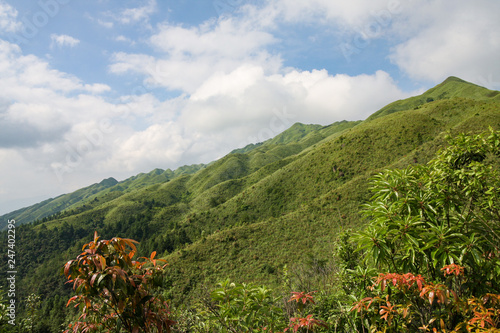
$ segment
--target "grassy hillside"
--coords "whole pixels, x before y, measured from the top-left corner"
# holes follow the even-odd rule
[[[90,240],[90,236],[95,229],[105,238],[116,236],[133,238],[141,241],[139,249],[142,254],[156,250],[170,262],[166,291],[174,303],[185,302],[201,288],[227,277],[243,282],[256,281],[272,285],[280,283],[284,265],[290,266],[312,259],[326,260],[330,258],[334,240],[342,229],[360,227],[364,222],[359,214],[359,206],[369,199],[368,180],[373,174],[383,169],[425,163],[443,146],[446,133],[479,132],[491,127],[500,129],[500,101],[496,93],[455,78],[451,78],[422,95],[390,104],[363,122],[340,122],[327,126],[297,124],[273,139],[235,151],[195,172],[191,169],[171,175],[158,169],[130,180],[126,188],[117,189],[118,183],[89,196],[77,207],[43,222],[23,226],[18,243],[20,261],[26,263],[26,268],[19,268],[19,278],[24,289],[19,293],[36,292],[49,299],[57,294],[67,293],[55,271],[63,262],[78,254],[82,244]],[[442,97],[431,101],[428,96]]]
[[[184,174],[191,174],[196,172],[205,166],[202,164],[179,167],[176,171],[169,170],[156,169],[148,173],[142,173],[120,182],[111,177],[100,182],[78,190],[68,194],[61,195],[55,198],[48,199],[40,203],[11,212],[0,217],[0,231],[5,228],[8,220],[15,219],[18,224],[30,223],[39,220],[47,219],[48,217],[57,218],[57,215],[64,211],[80,211],[90,209],[96,201],[106,201],[117,197],[123,194],[143,187],[148,185],[165,182]]]
[[[424,105],[419,109],[395,113],[363,123],[295,158],[284,166],[258,182],[249,190],[234,197],[215,209],[209,209],[193,216],[184,225],[191,230],[196,229],[205,231],[202,238],[192,244],[167,256],[171,269],[171,295],[173,299],[182,299],[191,293],[197,286],[214,283],[224,275],[239,281],[265,281],[269,286],[280,283],[284,265],[292,266],[311,257],[328,261],[335,236],[346,227],[356,228],[364,223],[359,213],[360,205],[369,199],[368,180],[374,173],[383,169],[427,162],[442,145],[446,132],[481,132],[489,126],[500,129],[500,102],[480,102],[468,99],[453,98]]]
[[[371,120],[375,118],[390,114],[394,112],[413,109],[430,102],[458,97],[473,99],[479,101],[493,100],[500,101],[500,92],[487,89],[452,76],[448,78],[442,83],[430,89],[421,95],[402,100],[396,101],[384,107],[370,116],[367,120]]]

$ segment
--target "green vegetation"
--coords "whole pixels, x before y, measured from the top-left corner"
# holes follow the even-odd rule
[[[372,182],[373,198],[365,207],[365,211],[370,217],[370,223],[356,238],[368,266],[375,268],[380,274],[375,283],[379,288],[361,292],[362,298],[355,308],[364,315],[368,323],[360,323],[367,329],[395,332],[424,330],[487,332],[489,328],[500,328],[500,244],[500,131],[473,136],[461,135],[450,141],[450,146],[426,165],[409,167],[402,170],[389,170],[376,176]]]
[[[59,196],[53,199],[49,199],[37,204],[11,212],[0,217],[0,230],[6,227],[6,220],[15,219],[18,224],[34,222],[45,222],[49,220],[60,218],[63,211],[68,215],[76,214],[93,208],[105,202],[116,198],[125,193],[153,184],[164,183],[181,175],[188,174],[192,174],[205,167],[202,163],[198,165],[184,166],[173,171],[169,169],[165,170],[160,169],[156,169],[146,174],[143,173],[129,178],[120,182],[111,177],[100,182],[78,190],[72,193]]]
[[[154,291],[161,286],[162,272],[166,264],[161,265],[162,259],[155,259],[156,252],[152,253],[149,258],[143,258],[133,260],[137,250],[135,245],[136,241],[128,239],[114,238],[110,240],[100,240],[95,232],[93,241],[84,245],[83,252],[74,260],[68,261],[64,267],[64,274],[73,285],[73,289],[77,295],[70,298],[68,304],[76,303],[82,313],[74,323],[69,324],[69,328],[64,332],[111,331],[119,332],[123,330],[129,333],[170,331],[170,327],[176,322],[169,319],[170,315],[168,305],[160,293]]]
[[[500,93],[497,91],[492,91],[452,76],[448,78],[442,83],[420,95],[403,100],[396,101],[388,105],[371,115],[367,120],[370,120],[399,111],[415,109],[426,103],[445,99],[462,98],[464,97],[478,101],[489,100],[493,100],[500,101]]]
[[[420,244],[428,241],[426,232],[415,236],[414,261],[408,260],[401,244],[391,240],[395,252],[389,251],[389,267],[379,254],[380,262],[361,263],[362,252],[353,253],[356,246],[347,230],[359,231],[368,223],[359,207],[384,198],[371,198],[370,178],[386,169],[400,169],[406,171],[394,171],[401,181],[410,172],[416,180],[426,176],[426,167],[439,150],[447,146],[446,135],[456,136],[460,133],[482,133],[490,126],[495,130],[500,129],[500,101],[496,93],[455,78],[451,78],[420,96],[391,104],[363,122],[339,122],[326,127],[297,124],[274,139],[238,150],[206,166],[193,167],[166,175],[160,170],[137,176],[126,185],[118,183],[94,193],[43,220],[17,226],[18,289],[20,317],[28,316],[26,299],[31,294],[40,295],[42,302],[38,310],[41,318],[33,328],[33,332],[56,332],[61,330],[75,314],[72,309],[64,307],[72,291],[58,272],[59,268],[78,254],[95,230],[106,239],[116,237],[140,240],[137,250],[139,257],[155,251],[168,262],[162,292],[173,308],[173,314],[186,324],[207,323],[206,327],[196,328],[200,332],[221,331],[222,321],[229,327],[247,325],[244,319],[229,323],[222,314],[237,311],[242,302],[265,305],[271,314],[268,321],[280,330],[295,329],[290,320],[297,317],[296,325],[309,323],[321,331],[320,318],[334,331],[356,330],[386,323],[373,302],[370,306],[371,316],[356,317],[356,311],[351,312],[354,296],[358,302],[366,297],[386,297],[387,288],[361,296],[360,291],[373,284],[371,278],[386,269],[401,275],[404,268],[393,271],[400,263],[413,264],[406,268],[434,283],[445,279],[440,269],[452,262],[443,259],[443,252],[464,250],[460,246],[445,248],[439,253]],[[218,283],[227,279],[235,282],[236,291],[227,285],[235,302],[234,307],[226,308],[209,292],[223,288]],[[469,275],[470,271],[485,268],[479,263],[471,267],[475,257],[472,251],[467,260],[453,262],[465,268],[464,283],[471,284],[484,277]],[[307,293],[318,290],[304,311],[287,301],[292,291]],[[489,153],[481,163],[496,169],[494,154]],[[483,295],[479,290],[459,296],[462,301]],[[6,263],[4,259],[0,271],[1,280],[5,281]],[[258,297],[257,288],[270,291]],[[454,206],[448,210],[454,219],[456,210]],[[7,233],[1,233],[2,243],[7,241]],[[196,331],[180,325],[177,330]],[[463,234],[469,239],[477,231]],[[281,311],[280,320],[275,315],[278,307]],[[434,269],[423,270],[431,262]],[[395,320],[390,324],[401,324],[403,320]],[[449,240],[463,239],[455,235]],[[442,230],[448,238],[449,230]],[[435,303],[431,310],[439,310]],[[396,237],[395,231],[386,232]]]

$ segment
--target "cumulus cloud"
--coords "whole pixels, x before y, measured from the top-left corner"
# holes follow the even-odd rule
[[[390,59],[411,77],[418,80],[428,80],[436,83],[451,75],[458,76],[466,80],[485,85],[493,88],[500,89],[500,65],[497,58],[500,53],[500,22],[497,15],[500,11],[500,3],[495,1],[481,0],[473,3],[466,1],[438,1],[434,3],[424,4],[423,8],[413,8],[413,14],[408,16],[406,22],[411,24],[413,30],[405,31],[406,40],[393,48]]]
[[[118,36],[114,39],[119,42],[123,42],[128,44],[132,46],[133,46],[137,43],[136,42],[129,38],[125,36],[121,35]]]
[[[77,39],[68,35],[60,34],[62,35],[55,34],[51,34],[51,38],[52,42],[51,47],[55,45],[61,47],[65,46],[74,47],[80,43],[80,40]]]
[[[0,173],[13,176],[2,177],[0,187],[8,192],[0,196],[0,202],[5,203],[24,203],[23,198],[45,199],[50,195],[57,195],[85,185],[91,181],[88,177],[98,172],[93,165],[99,165],[98,161],[105,161],[110,154],[115,139],[120,141],[120,134],[107,131],[110,126],[103,126],[100,121],[118,119],[121,112],[117,106],[108,103],[97,94],[110,90],[109,86],[102,84],[88,84],[71,75],[51,68],[47,62],[33,55],[24,55],[18,46],[0,39],[0,126],[0,158],[3,162],[0,167]],[[75,160],[75,150],[82,161]],[[59,177],[61,172],[65,167],[66,173]],[[76,171],[85,170],[93,170],[87,173]]]
[[[18,14],[17,10],[3,0],[0,0],[0,32],[4,33],[15,32],[21,28],[22,24],[17,19]]]
[[[188,28],[164,24],[159,27],[158,32],[150,38],[150,44],[165,55],[158,58],[142,54],[115,53],[112,59],[111,72],[118,74],[133,72],[146,76],[146,82],[153,85],[162,86],[172,90],[181,90],[190,94],[209,77],[215,72],[227,72],[235,69],[242,63],[258,63],[267,65],[267,70],[275,71],[281,64],[281,60],[277,57],[269,54],[264,47],[276,41],[270,33],[257,30],[244,21],[236,21],[232,17],[215,22],[207,22],[201,26]]]
[[[1,40],[0,41],[0,72],[2,76],[2,80],[0,80],[1,94],[11,100],[24,100],[29,97],[29,101],[48,100],[58,92],[87,91],[97,93],[109,90],[111,87],[101,84],[84,84],[77,78],[66,73],[51,69],[48,63],[32,55],[23,55],[21,49],[17,45]]]
[[[339,45],[339,51],[344,54],[347,61],[352,61],[351,56],[359,54],[375,39],[383,39],[393,47],[388,51],[388,58],[404,73],[415,80],[435,84],[452,75],[495,89],[500,89],[500,65],[497,60],[500,49],[500,22],[497,14],[500,10],[500,2],[493,0],[481,0],[474,2],[463,0],[438,0],[434,1],[418,0],[409,2],[398,0],[362,0],[346,1],[314,0],[309,1],[289,0],[268,1],[264,7],[247,10],[252,17],[268,29],[283,29],[282,24],[320,24],[336,38]]]
[[[109,21],[101,20],[103,19],[99,19],[98,18],[97,23],[100,25],[106,28],[110,29],[114,27],[114,23]]]
[[[275,135],[297,122],[328,124],[340,120],[356,120],[363,119],[392,100],[402,98],[406,96],[386,72],[380,71],[372,75],[349,76],[345,75],[331,75],[325,70],[302,71],[294,70],[285,74],[265,75],[263,70],[256,66],[243,66],[226,75],[216,75],[207,81],[190,98],[182,114],[182,119],[192,127],[204,133],[223,132],[227,129],[238,128],[240,142],[259,133],[262,128],[270,127],[269,122],[285,109],[287,121],[271,134]]]
[[[351,28],[355,27],[360,28],[384,10],[395,12],[399,11],[401,4],[399,0],[373,0],[369,1],[365,0],[340,1],[322,0],[311,0],[307,1],[293,0],[278,0],[274,1],[270,1],[262,11],[273,14],[276,19],[288,22],[320,22],[324,24],[330,24],[334,23],[338,26],[347,26]],[[260,17],[270,17],[267,15],[260,14]]]

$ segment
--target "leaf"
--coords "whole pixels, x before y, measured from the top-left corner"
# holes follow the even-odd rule
[[[98,281],[97,282],[97,283],[99,286],[102,281],[107,275],[108,274],[101,274],[99,277]]]
[[[435,295],[435,292],[434,291],[430,291],[428,297],[430,304],[432,305]]]
[[[90,281],[90,285],[93,286],[96,278],[97,278],[98,275],[99,277],[99,273],[94,273],[92,276],[91,280]]]
[[[71,260],[67,262],[64,267],[64,273],[66,277],[69,277],[69,272],[71,265],[73,261],[74,260]]]
[[[99,258],[101,265],[101,270],[102,270],[106,269],[106,260],[103,256],[99,256]]]
[[[78,296],[74,296],[70,298],[67,303],[66,307],[68,307],[70,303],[77,299],[78,298],[80,297]]]

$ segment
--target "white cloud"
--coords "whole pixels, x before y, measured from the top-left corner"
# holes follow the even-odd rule
[[[288,114],[293,114],[293,121],[287,125],[291,126],[296,121],[311,123],[327,124],[340,120],[354,120],[363,119],[391,101],[409,96],[400,90],[392,79],[387,73],[380,71],[372,75],[361,75],[352,77],[347,75],[329,75],[326,70],[303,71],[294,70],[286,74],[275,74],[266,76],[261,67],[245,65],[226,75],[216,74],[191,97],[182,115],[184,121],[197,130],[207,133],[214,131],[223,131],[234,126],[239,127],[242,133],[258,132],[259,128],[265,126],[276,113],[286,108]],[[239,137],[243,142],[245,137]]]
[[[114,23],[112,22],[107,21],[100,19],[99,20],[98,18],[97,23],[100,25],[106,28],[110,29],[114,27]]]
[[[96,93],[109,90],[109,87],[101,84],[92,85],[83,83],[75,77],[53,69],[47,63],[32,55],[23,55],[20,48],[16,45],[0,40],[0,72],[2,76],[2,80],[0,80],[0,87],[2,87],[2,94],[9,100],[22,100],[29,96],[30,101],[44,100],[49,99],[57,92],[87,91]]]
[[[154,14],[157,9],[157,5],[156,0],[149,0],[145,6],[134,8],[128,8],[123,10],[118,14],[111,14],[112,17],[117,21],[122,24],[132,24],[140,22],[148,22],[150,15]]]
[[[318,21],[330,24],[333,22],[337,25],[343,26],[346,25],[350,27],[361,27],[365,24],[373,19],[380,12],[385,10],[393,12],[398,11],[401,4],[399,0],[355,0],[347,1],[313,0],[306,1],[296,0],[277,0],[275,1],[270,1],[267,6],[261,11],[269,13],[273,12],[277,19],[289,22],[313,22],[318,23]]]
[[[21,28],[22,24],[17,19],[18,14],[17,10],[3,0],[0,0],[0,33],[11,32],[15,32]]]
[[[184,133],[182,133],[182,128],[177,124],[173,122],[166,122],[161,124],[153,124],[146,129],[135,133],[121,144],[114,156],[113,163],[118,167],[125,168],[128,170],[147,170],[153,165],[161,166],[178,164],[188,149],[192,138]]]
[[[128,44],[132,46],[133,46],[137,43],[136,42],[129,38],[125,36],[121,35],[118,36],[114,39],[119,42],[123,42]]]
[[[80,40],[77,39],[68,35],[60,34],[62,35],[55,34],[51,34],[51,38],[52,42],[51,47],[55,45],[61,47],[65,46],[74,47],[80,43]]]
[[[114,141],[120,139],[120,133],[111,132],[101,122],[106,119],[117,119],[120,114],[115,106],[107,103],[101,98],[93,95],[109,90],[108,86],[101,84],[85,84],[75,77],[53,69],[44,61],[32,55],[23,55],[19,47],[13,44],[0,40],[0,120],[0,159],[6,163],[1,163],[0,171],[7,175],[0,180],[0,187],[7,191],[0,194],[0,202],[10,204],[17,208],[22,204],[35,203],[29,200],[40,200],[88,185],[97,173],[102,178],[98,167],[101,160],[105,162]],[[71,167],[60,178],[52,166]],[[72,154],[80,148],[81,161],[76,164]],[[88,172],[75,172],[82,170],[93,170]],[[7,207],[1,206],[0,210],[5,211]]]
[[[146,82],[153,85],[162,86],[172,90],[181,90],[188,93],[192,93],[208,78],[215,72],[226,73],[235,69],[243,63],[251,63],[266,64],[266,71],[274,71],[281,66],[281,60],[277,57],[270,54],[264,48],[276,41],[271,34],[258,30],[244,21],[235,21],[232,17],[215,22],[208,22],[198,27],[186,28],[179,26],[163,25],[159,27],[159,31],[149,39],[152,45],[165,55],[157,59],[149,55],[120,53],[114,54],[110,71],[117,74],[129,72],[135,72],[146,76]]]
[[[500,53],[500,22],[497,17],[500,12],[500,3],[496,1],[486,0],[472,2],[466,1],[443,1],[428,4],[424,3],[422,7],[413,9],[411,15],[407,12],[406,26],[406,40],[393,48],[390,59],[411,77],[418,80],[427,80],[438,83],[448,76],[455,75],[467,80],[493,88],[500,89],[500,64],[498,60]]]
[[[351,50],[354,55],[364,52],[364,48],[375,39],[385,38],[385,42],[394,45],[388,52],[389,59],[411,78],[425,82],[435,84],[452,75],[495,89],[500,89],[500,64],[497,59],[500,52],[500,22],[497,17],[500,12],[500,2],[493,0],[480,0],[472,2],[465,0],[437,0],[433,1],[421,0],[408,1],[394,0],[359,0],[347,1],[313,0],[308,1],[292,0],[277,0],[268,2],[266,6],[249,12],[255,20],[260,20],[262,25],[276,29],[282,28],[280,22],[291,24],[301,23],[310,24],[314,23],[325,27],[325,31],[333,31],[350,61]]]

